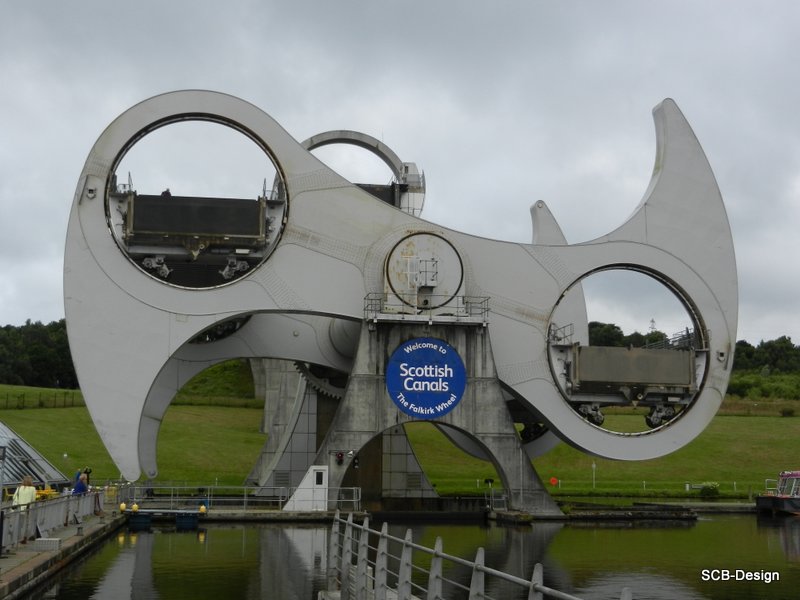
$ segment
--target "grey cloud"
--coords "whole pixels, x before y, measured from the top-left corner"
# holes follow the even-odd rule
[[[739,259],[741,298],[740,334],[753,341],[786,333],[800,340],[800,323],[793,306],[800,287],[794,283],[800,137],[795,114],[800,95],[791,60],[800,49],[795,30],[800,6],[789,0],[762,5],[741,1],[647,3],[633,0],[596,3],[591,1],[472,3],[414,1],[392,4],[347,0],[270,3],[246,0],[225,3],[150,0],[126,4],[89,0],[78,3],[7,0],[0,5],[0,257],[4,277],[15,281],[0,294],[0,324],[63,317],[59,265],[51,271],[41,266],[59,262],[68,211],[80,169],[96,137],[121,111],[152,95],[180,88],[210,88],[242,97],[269,112],[298,140],[332,128],[358,129],[384,140],[406,160],[416,161],[426,172],[429,188],[425,215],[438,223],[479,235],[524,242],[530,239],[529,205],[539,198],[546,200],[571,243],[594,238],[619,225],[638,204],[652,171],[655,143],[650,109],[666,96],[675,98],[695,130],[709,158],[726,201]]]

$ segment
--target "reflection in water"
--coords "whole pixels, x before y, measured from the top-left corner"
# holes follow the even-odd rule
[[[143,583],[134,576],[138,565],[140,571],[146,569],[151,572],[149,555],[143,557],[137,556],[136,549],[128,548],[122,551],[109,570],[99,583],[95,595],[99,597],[105,597],[134,598],[133,590]],[[152,588],[151,581],[148,587]],[[157,598],[156,594],[150,597]]]
[[[106,574],[99,583],[95,597],[100,598],[108,598],[155,599],[159,597],[154,587],[152,569],[152,551],[154,538],[150,535],[132,534],[127,541],[122,539],[123,549]]]
[[[471,524],[416,525],[396,524],[390,527],[390,534],[402,538],[409,527],[416,543],[432,548],[438,535],[444,539],[444,552],[472,560],[480,546],[485,549],[486,565],[529,580],[535,563],[544,564],[545,585],[591,600],[618,599],[623,586],[629,586],[638,600],[729,600],[749,598],[794,598],[800,586],[800,519],[762,520],[752,516],[719,516],[699,520],[696,524],[602,524],[536,523],[527,527],[486,526]],[[198,532],[178,532],[158,529],[143,533],[122,532],[69,572],[45,594],[50,598],[65,600],[92,598],[145,600],[183,598],[219,598],[316,600],[318,590],[324,589],[329,525],[308,526],[263,524],[231,525],[210,524]],[[527,598],[526,594],[487,579],[487,593],[497,599]],[[445,577],[468,587],[471,574],[465,567],[451,565],[445,569]],[[736,580],[737,573],[778,573],[780,579],[768,584],[763,581]],[[445,594],[448,599],[466,597],[466,592],[451,587]],[[703,577],[712,572],[718,575],[729,571],[731,579]],[[416,567],[428,568],[425,559],[415,555]],[[419,571],[417,583],[424,584],[425,574]],[[399,556],[399,545],[389,552]]]
[[[619,599],[623,586],[631,589],[635,599],[640,600],[703,600],[707,597],[690,586],[668,575],[662,575],[651,573],[627,572],[602,575],[590,579],[586,587],[575,589],[572,593],[587,600]]]
[[[260,585],[258,598],[273,598],[305,600],[316,599],[318,589],[324,589],[314,585],[323,581],[327,557],[327,528],[284,528],[266,530],[262,536],[261,552]],[[318,574],[317,582],[311,575]]]
[[[786,517],[770,518],[759,515],[757,523],[759,528],[767,530],[768,529],[776,531],[784,554],[789,561],[796,563],[800,563],[800,518],[794,517]]]
[[[184,598],[234,598],[251,599],[272,598],[306,600],[314,598],[323,587],[327,548],[327,527],[236,525],[211,525],[198,531],[184,532],[166,529],[155,529],[145,532],[121,532],[115,540],[107,543],[92,557],[71,570],[46,593],[47,597],[60,599],[141,600]]]

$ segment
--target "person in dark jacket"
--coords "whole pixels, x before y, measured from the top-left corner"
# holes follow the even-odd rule
[[[85,494],[88,490],[88,486],[87,481],[88,477],[86,473],[82,473],[79,477],[77,482],[73,490],[72,494],[75,495]]]

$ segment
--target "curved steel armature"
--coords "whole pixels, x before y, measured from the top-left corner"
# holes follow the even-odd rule
[[[90,152],[78,183],[69,222],[65,255],[65,307],[72,354],[89,411],[103,440],[125,478],[137,479],[143,467],[149,476],[155,475],[155,444],[158,427],[173,394],[192,373],[217,360],[235,356],[266,356],[309,362],[348,371],[351,358],[342,353],[348,342],[341,323],[360,323],[365,317],[365,297],[384,292],[384,261],[391,250],[411,233],[442,238],[459,253],[464,279],[454,294],[489,297],[489,330],[499,379],[510,395],[564,440],[593,454],[622,459],[646,459],[666,454],[689,442],[708,424],[722,400],[732,365],[738,303],[735,262],[727,216],[711,170],[694,135],[674,103],[667,99],[655,111],[659,147],[653,179],[642,203],[630,219],[617,230],[592,242],[568,246],[558,239],[521,244],[489,240],[449,230],[400,211],[377,200],[330,170],[257,107],[228,95],[205,91],[180,91],[154,97],[127,110],[104,131]],[[132,264],[110,233],[104,205],[116,166],[135,141],[157,127],[191,119],[217,122],[245,133],[269,155],[285,187],[287,205],[283,227],[265,260],[239,279],[216,287],[189,289],[169,285]],[[621,435],[593,426],[569,406],[552,365],[549,346],[552,316],[562,296],[588,274],[614,266],[635,269],[656,276],[685,302],[705,343],[703,376],[690,410],[667,426],[639,435]],[[229,336],[195,350],[191,342],[220,323],[251,318]]]
[[[208,344],[199,344],[193,341],[186,343],[169,358],[158,373],[144,401],[138,431],[137,451],[141,470],[149,477],[157,475],[156,442],[162,420],[173,399],[182,386],[194,376],[210,366],[223,361],[237,358],[280,357],[291,360],[306,361],[344,372],[350,372],[352,356],[343,355],[334,343],[337,338],[328,334],[338,320],[316,315],[262,313],[251,316],[245,326],[225,338]]]
[[[393,205],[415,216],[419,216],[423,209],[425,193],[425,180],[415,163],[403,162],[395,152],[384,143],[377,139],[364,133],[350,130],[333,130],[318,134],[304,140],[301,144],[307,151],[333,144],[346,144],[356,146],[369,151],[379,158],[389,167],[398,186],[392,199]]]

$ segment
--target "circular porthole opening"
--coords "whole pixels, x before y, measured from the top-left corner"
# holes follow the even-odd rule
[[[550,365],[565,400],[579,416],[597,427],[619,434],[642,434],[666,426],[689,409],[703,382],[707,360],[706,339],[699,316],[691,307],[691,302],[664,278],[627,267],[607,269],[587,275],[569,289],[555,308],[550,324],[548,346]]]
[[[106,195],[106,219],[117,244],[130,261],[148,275],[167,284],[188,288],[203,289],[228,284],[248,274],[268,257],[278,240],[287,214],[286,191],[275,162],[267,150],[231,125],[215,122],[183,119],[155,128],[133,142],[118,159]]]
[[[373,187],[377,184],[389,185],[394,179],[394,174],[384,161],[374,153],[360,147],[344,143],[335,143],[312,149],[312,153],[333,170],[354,184],[361,185],[367,188]]]
[[[415,216],[419,216],[424,206],[425,190],[425,179],[415,163],[404,162],[389,148],[382,142],[368,135],[354,131],[339,130],[322,133],[305,140],[302,145],[333,170],[355,185],[379,200]]]

